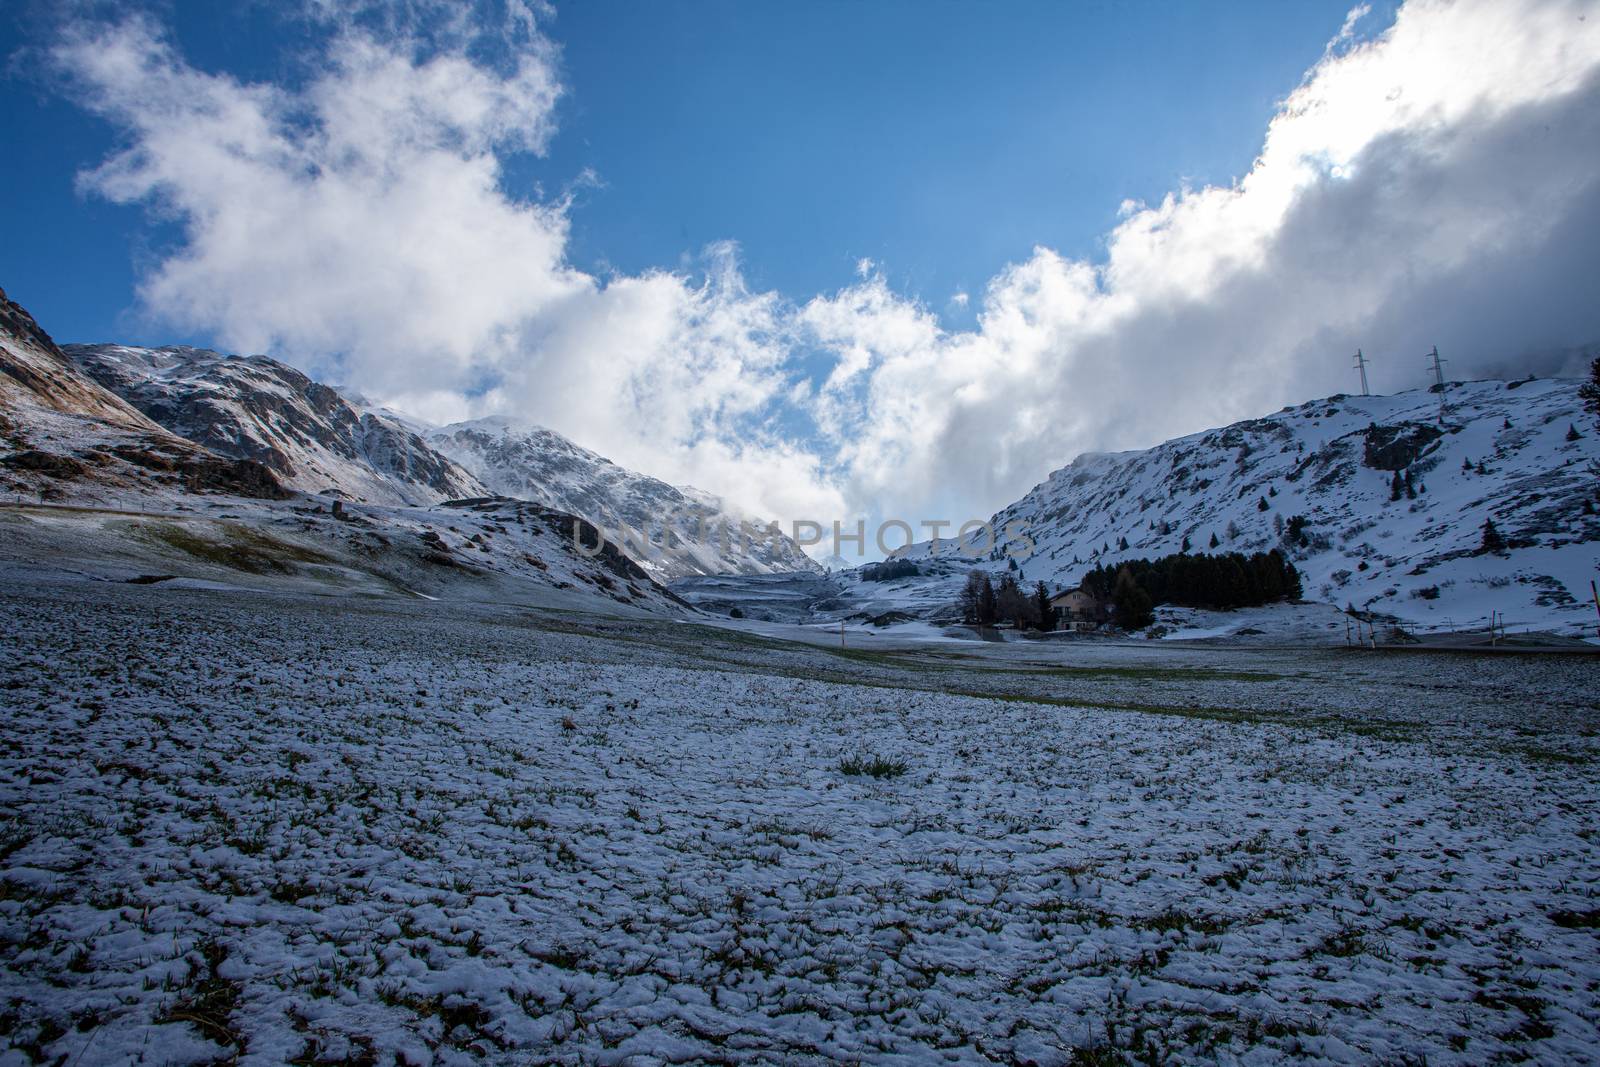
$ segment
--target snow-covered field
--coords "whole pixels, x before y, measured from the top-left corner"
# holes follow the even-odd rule
[[[1596,847],[1596,664],[1591,660],[1196,649],[1167,644],[958,643],[880,652],[788,645],[728,629],[532,609],[113,584],[4,581],[0,664],[0,1063],[657,1063],[661,1062],[1104,1063],[1129,1058],[1450,1062],[1589,1060],[1600,1045],[1600,853]]]

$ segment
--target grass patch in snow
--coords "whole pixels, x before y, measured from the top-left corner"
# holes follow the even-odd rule
[[[842,773],[852,776],[868,776],[880,779],[898,777],[906,773],[907,763],[903,760],[888,758],[877,755],[864,755],[844,757],[840,760],[839,767]]]
[[[1585,911],[1559,910],[1550,912],[1550,919],[1557,926],[1568,929],[1600,929],[1600,909],[1593,909]]]
[[[1139,681],[1252,682],[1269,682],[1282,680],[1287,676],[1277,673],[1243,670],[1220,670],[1203,668],[1142,666],[1069,666],[1015,669],[1007,673],[1078,678],[1113,678]]]
[[[198,559],[236,570],[259,574],[290,572],[292,563],[330,564],[334,562],[330,557],[311,549],[274,538],[259,531],[234,523],[222,523],[218,527],[222,540],[209,539],[185,527],[169,523],[156,523],[140,527],[139,532],[146,537]]]
[[[1520,756],[1535,762],[1580,766],[1591,762],[1591,757],[1585,754],[1570,752],[1529,744],[1501,745],[1501,750],[1509,755]]]
[[[1243,724],[1258,724],[1321,729],[1391,740],[1409,740],[1417,735],[1419,729],[1411,724],[1387,721],[1363,721],[1325,715],[1299,715],[1286,712],[1196,705],[1169,705],[1132,702],[1100,701],[1078,697],[1056,697],[1011,693],[964,691],[948,691],[947,695],[1064,707],[1120,711]]]

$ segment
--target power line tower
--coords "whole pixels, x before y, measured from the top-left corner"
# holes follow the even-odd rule
[[[1362,396],[1370,396],[1366,368],[1368,362],[1359,348],[1354,358],[1354,367],[1359,370],[1362,392]]]
[[[1434,373],[1436,381],[1436,389],[1439,394],[1439,423],[1444,424],[1446,415],[1445,390],[1446,386],[1442,366],[1446,361],[1441,358],[1435,345],[1432,349],[1430,355],[1430,365]]]

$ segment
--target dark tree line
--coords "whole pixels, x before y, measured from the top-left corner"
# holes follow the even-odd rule
[[[863,581],[881,582],[920,575],[920,569],[914,561],[901,559],[892,559],[877,563],[865,565],[861,570],[861,577]]]
[[[1158,604],[1214,609],[1246,607],[1302,597],[1302,583],[1297,569],[1281,552],[1275,550],[1246,556],[1240,553],[1216,554],[1174,554],[1156,560],[1131,559],[1090,571],[1082,581],[1082,588],[1097,600],[1115,607],[1118,625],[1131,629],[1148,623],[1150,608]]]
[[[1010,623],[1018,627],[1045,630],[1053,629],[1054,622],[1049,593],[1044,581],[1038,582],[1031,593],[1024,590],[1015,577],[1009,573],[1000,575],[998,583],[993,582],[986,572],[975,570],[970,574],[959,599],[964,621],[970,624],[989,626],[1002,622]]]

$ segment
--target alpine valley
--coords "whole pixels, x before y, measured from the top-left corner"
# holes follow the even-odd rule
[[[1182,553],[1282,553],[1300,571],[1304,600],[1421,631],[1470,630],[1492,616],[1512,629],[1581,637],[1593,631],[1600,438],[1572,380],[1474,381],[1385,396],[1336,396],[1129,453],[1080,455],[962,541],[921,541],[896,554],[911,564],[888,577],[876,566],[823,570],[789,536],[742,536],[768,525],[709,494],[628,470],[548,429],[500,416],[437,427],[377,406],[265,356],[234,356],[182,346],[57,345],[25,310],[6,298],[0,306],[1,487],[13,497],[7,553],[18,567],[71,568],[124,580],[323,583],[385,595],[465,598],[524,594],[654,612],[735,614],[755,620],[931,633],[960,620],[956,598],[973,568],[1057,591],[1074,588],[1091,570]],[[1157,633],[1208,636],[1264,627],[1282,637],[1289,613],[1218,618],[1166,614]],[[588,523],[609,532],[603,551],[571,534]],[[1318,639],[1332,640],[1339,626],[1323,620]]]

